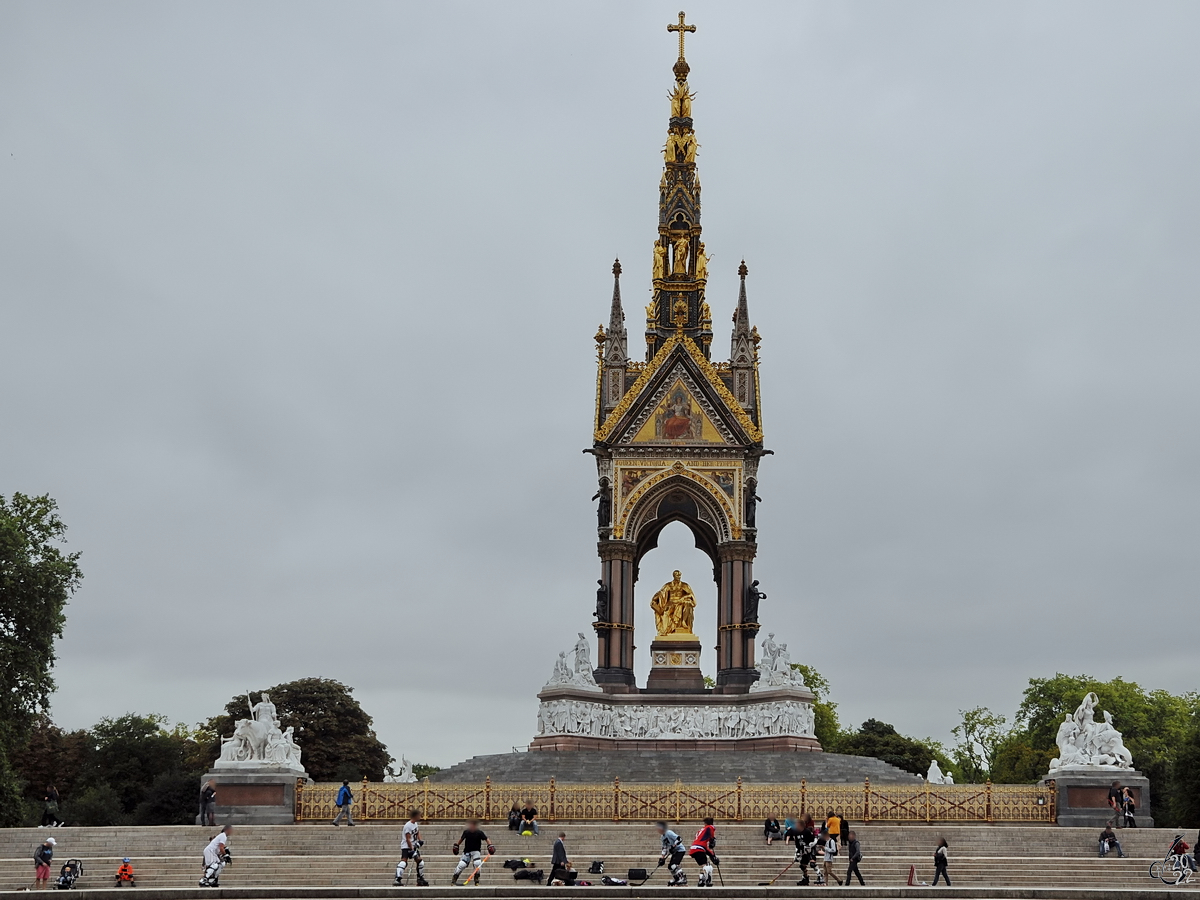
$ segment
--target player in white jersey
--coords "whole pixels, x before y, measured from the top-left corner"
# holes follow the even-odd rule
[[[230,856],[228,848],[228,838],[233,829],[231,825],[227,825],[208,843],[203,852],[204,874],[198,885],[202,887],[218,887],[221,870],[230,862]]]
[[[421,853],[421,848],[424,842],[420,836],[420,828],[419,824],[420,814],[419,810],[413,809],[403,829],[401,859],[397,866],[394,884],[401,887],[404,883],[404,877],[409,864],[414,862],[417,872],[417,886],[429,886],[423,874],[425,868]]]

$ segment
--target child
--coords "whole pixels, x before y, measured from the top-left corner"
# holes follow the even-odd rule
[[[701,869],[698,881],[698,887],[712,887],[713,865],[719,865],[719,860],[715,854],[715,846],[716,840],[714,822],[714,818],[708,817],[703,820],[703,826],[698,832],[688,852],[689,856],[694,859]]]
[[[407,866],[411,862],[415,863],[417,874],[417,885],[423,887],[429,885],[424,876],[425,865],[421,856],[421,848],[424,843],[420,836],[419,820],[421,812],[412,808],[408,821],[403,828],[401,858],[396,869],[394,885],[401,887],[404,883],[404,877]]]
[[[838,837],[827,830],[823,834],[822,848],[823,852],[823,865],[822,869],[825,883],[827,884],[831,881],[836,881],[838,885],[842,885],[841,880],[836,878],[833,868],[834,859],[838,853]]]
[[[682,841],[678,834],[669,829],[666,822],[661,821],[656,824],[656,828],[661,840],[661,851],[658,866],[667,865],[673,877],[668,886],[687,886],[686,874],[683,869],[682,864],[686,851]]]
[[[132,887],[136,887],[135,875],[130,858],[126,857],[123,860],[116,873],[114,887],[119,888],[126,884]]]

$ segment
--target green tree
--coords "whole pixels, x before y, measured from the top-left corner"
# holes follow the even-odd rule
[[[55,640],[61,636],[65,620],[64,607],[82,579],[77,553],[65,554],[56,546],[64,541],[66,527],[57,515],[57,504],[49,496],[31,497],[16,492],[8,501],[0,494],[0,827],[20,824],[25,812],[12,760],[39,714],[46,712],[54,686],[52,671],[55,660]]]
[[[966,783],[981,784],[990,779],[998,751],[1008,734],[1005,717],[997,715],[984,707],[976,707],[969,710],[960,710],[961,722],[951,730],[957,741],[951,752],[959,778]]]
[[[313,677],[280,684],[250,695],[256,703],[265,692],[277,707],[283,728],[293,726],[296,743],[301,747],[303,765],[310,776],[316,781],[357,780],[365,777],[373,781],[382,781],[386,766],[392,761],[386,747],[377,737],[373,729],[373,720],[353,697],[351,688],[335,680]],[[219,736],[232,736],[235,720],[249,717],[249,706],[246,695],[232,698],[225,708],[225,714],[208,720],[203,729],[211,736],[210,751],[214,760],[219,753]]]
[[[839,752],[839,745],[843,737],[837,711],[837,704],[828,700],[830,689],[830,682],[814,668],[806,664],[792,663],[792,669],[800,673],[806,686],[814,695],[813,711],[814,715],[814,734],[824,750],[828,752]]]
[[[845,754],[874,757],[913,774],[923,775],[928,771],[931,760],[937,759],[942,770],[953,772],[954,767],[939,745],[929,740],[922,741],[899,734],[892,725],[870,719],[856,732],[843,735],[837,751]]]

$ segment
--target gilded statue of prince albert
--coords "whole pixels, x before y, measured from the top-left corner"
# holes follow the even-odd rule
[[[676,636],[694,638],[693,625],[696,600],[691,588],[687,583],[681,581],[681,572],[677,569],[673,574],[673,580],[664,585],[652,598],[650,605],[654,613],[658,637]]]

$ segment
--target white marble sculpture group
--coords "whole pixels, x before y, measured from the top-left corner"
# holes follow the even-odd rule
[[[283,768],[303,772],[300,747],[294,742],[294,728],[281,729],[275,705],[271,702],[268,695],[264,693],[260,701],[250,705],[250,719],[237,720],[232,737],[222,737],[220,756],[214,765],[214,769],[262,767]]]
[[[585,635],[581,632],[573,649],[573,665],[567,663],[567,651],[560,652],[551,677],[545,687],[566,686],[586,690],[601,692],[601,688],[596,684],[590,659],[590,645]]]
[[[805,687],[802,676],[792,668],[792,662],[786,643],[776,643],[773,631],[761,644],[763,652],[761,660],[758,664],[759,678],[749,689],[751,693],[790,687]]]
[[[951,785],[955,783],[953,777],[949,772],[943,773],[936,759],[932,759],[926,776],[926,780],[928,784]]]
[[[1100,767],[1126,769],[1131,769],[1133,764],[1131,755],[1124,745],[1121,733],[1114,728],[1111,713],[1103,712],[1103,722],[1096,722],[1093,716],[1099,701],[1096,693],[1089,692],[1074,714],[1068,714],[1059,728],[1056,739],[1060,756],[1050,762],[1050,773],[1065,769],[1094,768]]]
[[[540,706],[538,716],[538,735],[576,735],[620,739],[655,738],[708,739],[733,739],[774,736],[813,737],[813,713],[809,704],[799,701],[777,701],[746,706],[618,706],[601,702],[570,700],[545,700]]]
[[[401,761],[402,768],[399,774],[394,773],[390,765],[384,777],[384,783],[414,783],[418,780],[413,771],[413,764],[407,758],[402,756]]]

